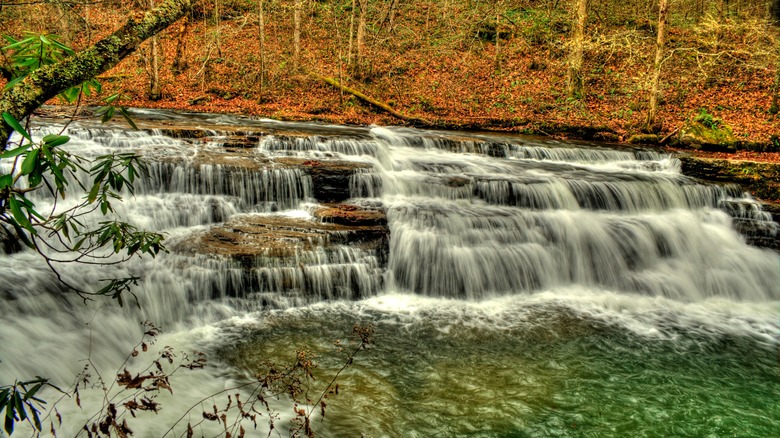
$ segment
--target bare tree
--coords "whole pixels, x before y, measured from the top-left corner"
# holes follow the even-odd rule
[[[772,114],[777,114],[780,110],[780,105],[778,101],[778,92],[780,92],[780,58],[779,56],[776,68],[774,83],[771,92],[772,97],[769,112]],[[776,27],[780,24],[780,0],[772,0],[768,8],[769,12],[770,20]],[[780,40],[777,43],[777,51],[780,55]]]
[[[354,32],[355,19],[356,7],[356,0],[352,0],[352,4],[350,16],[349,40],[348,45],[347,64],[349,67],[352,63],[353,57],[353,48]]]
[[[183,73],[189,66],[186,57],[187,40],[186,36],[190,23],[190,17],[188,14],[182,22],[182,23],[178,30],[178,34],[176,50],[171,69],[173,73],[177,75]]]
[[[264,4],[264,0],[258,0],[258,35],[260,54],[260,94],[263,95],[265,86],[265,56],[266,58],[265,49],[265,23]]]
[[[305,0],[295,0],[294,4],[293,19],[294,23],[293,40],[294,38],[293,71],[298,72],[300,68],[300,54],[301,50],[300,46],[301,32],[301,16]]]
[[[584,54],[584,38],[585,26],[587,19],[588,0],[573,0],[573,7],[575,16],[573,30],[570,52],[566,78],[567,92],[568,96],[574,98],[580,98],[583,94],[584,83],[582,73],[582,69]]]
[[[156,35],[151,38],[150,63],[150,86],[148,94],[148,98],[152,101],[160,100],[162,96],[159,75],[159,57],[158,38]],[[150,9],[153,9],[155,5],[154,0],[150,0],[149,5]]]
[[[659,15],[657,29],[657,37],[655,51],[655,57],[653,73],[651,85],[649,107],[646,122],[646,128],[649,130],[655,130],[654,127],[658,110],[658,105],[660,89],[660,78],[665,42],[666,25],[668,14],[668,0],[659,0]]]
[[[362,66],[364,62],[365,50],[365,41],[366,25],[368,5],[368,0],[358,0],[358,8],[359,10],[358,23],[356,35],[357,61],[358,67],[362,69]]]

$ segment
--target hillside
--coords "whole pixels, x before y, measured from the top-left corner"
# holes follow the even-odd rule
[[[463,0],[410,2],[406,1],[270,1],[219,0],[197,3],[188,20],[159,35],[160,100],[148,99],[153,62],[151,41],[103,77],[104,95],[121,90],[128,98],[125,105],[248,114],[265,117],[363,124],[401,124],[405,122],[305,74],[309,71],[333,78],[387,104],[404,114],[450,128],[497,129],[554,136],[623,141],[642,130],[646,115],[656,36],[657,7],[615,1],[591,2],[585,29],[583,77],[584,94],[568,98],[564,88],[573,21],[566,2],[497,1],[489,2]],[[738,141],[772,145],[772,136],[780,131],[780,122],[769,111],[778,55],[778,28],[768,21],[766,2],[732,1],[705,6],[695,2],[672,2],[661,74],[661,103],[656,127],[661,139],[703,110],[724,121]],[[149,5],[131,7],[123,2],[103,1],[89,4],[28,4],[4,7],[0,12],[0,31],[18,37],[25,31],[58,34],[63,42],[79,49],[110,33],[131,13]],[[300,15],[298,56],[295,47],[296,7]],[[262,3],[263,32],[258,17]],[[365,24],[360,44],[361,16]]]

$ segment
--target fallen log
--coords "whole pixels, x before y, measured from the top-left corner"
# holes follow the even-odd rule
[[[364,94],[359,91],[343,85],[336,80],[313,72],[308,72],[309,75],[314,78],[322,81],[342,91],[346,92],[371,105],[387,112],[395,117],[412,123],[416,125],[429,126],[433,126],[434,124],[424,119],[403,114],[395,110],[385,103]]]

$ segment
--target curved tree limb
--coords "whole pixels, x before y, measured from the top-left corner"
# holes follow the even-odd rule
[[[80,84],[110,69],[139,47],[142,42],[165,29],[175,22],[187,12],[191,5],[191,0],[165,0],[154,9],[132,15],[121,28],[92,46],[56,64],[46,66],[32,72],[26,78],[10,88],[3,90],[0,94],[0,113],[7,112],[20,121],[45,102],[67,89]],[[4,122],[0,126],[0,151],[4,150],[11,130]]]
[[[340,90],[342,90],[353,95],[359,99],[382,110],[383,110],[400,119],[415,124],[426,126],[433,126],[433,123],[424,119],[405,115],[395,110],[385,103],[379,101],[356,90],[341,84],[335,79],[320,75],[314,72],[308,72],[309,75],[314,78],[322,81]]]

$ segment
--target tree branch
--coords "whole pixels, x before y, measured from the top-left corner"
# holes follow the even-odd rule
[[[142,42],[171,25],[186,13],[191,5],[191,0],[166,0],[154,9],[131,16],[124,26],[92,46],[56,64],[46,66],[32,72],[23,80],[0,94],[0,113],[7,112],[17,120],[22,120],[42,104],[67,89],[80,84],[112,68],[124,58],[137,49]],[[0,150],[4,150],[11,128],[3,122],[0,126]]]

